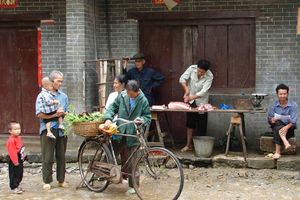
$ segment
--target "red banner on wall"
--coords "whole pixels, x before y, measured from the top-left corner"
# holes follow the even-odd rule
[[[152,4],[155,5],[163,5],[164,4],[164,0],[152,0]]]
[[[42,85],[42,51],[41,47],[42,49],[41,42],[41,30],[42,29],[38,28],[37,35],[37,62],[38,78],[37,76],[38,80],[38,86],[41,87]]]
[[[17,7],[17,6],[19,2],[19,0],[0,0],[0,8],[13,8]]]

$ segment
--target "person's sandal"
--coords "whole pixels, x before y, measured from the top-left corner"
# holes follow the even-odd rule
[[[273,155],[273,159],[276,160],[280,159],[281,155],[279,154],[274,153],[276,154]]]
[[[266,155],[265,158],[272,159],[273,159],[274,154],[272,153],[270,153]]]
[[[182,148],[181,151],[182,152],[192,151],[194,149],[187,147],[189,146],[186,146]]]
[[[129,188],[126,193],[129,195],[131,195],[136,194],[136,192],[134,188],[129,187]]]
[[[12,190],[11,189],[12,193],[17,194],[22,194],[24,192],[18,188],[16,188]]]
[[[51,189],[51,185],[49,184],[44,184],[43,187],[44,190],[50,190]]]
[[[58,183],[58,187],[67,188],[68,186],[69,185],[65,182],[61,182],[63,183]]]

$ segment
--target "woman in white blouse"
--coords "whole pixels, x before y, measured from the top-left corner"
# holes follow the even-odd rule
[[[120,75],[116,77],[115,78],[113,83],[114,91],[115,92],[110,93],[105,106],[105,110],[107,110],[110,105],[112,104],[119,94],[121,92],[125,89],[125,86],[127,82],[126,76],[124,75]]]
[[[127,79],[125,75],[118,75],[120,76],[116,76],[113,83],[114,91],[115,92],[110,93],[105,106],[105,110],[107,110],[112,103],[113,103],[120,93],[124,90],[127,83]],[[129,152],[125,149],[127,148],[122,148],[124,149],[120,150],[120,155],[122,166],[126,163],[127,160],[123,159],[128,157],[125,156],[127,155],[129,156]],[[117,148],[118,145],[119,147],[119,143],[115,134],[114,136],[113,134],[112,139],[113,149]],[[126,183],[127,181],[128,176],[127,175],[123,175],[123,183]],[[115,117],[116,120],[117,116],[117,114]]]

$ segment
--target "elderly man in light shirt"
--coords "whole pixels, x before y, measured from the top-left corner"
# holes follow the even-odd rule
[[[184,97],[183,95],[184,102],[189,103],[192,107],[196,107],[203,103],[208,103],[208,98],[209,96],[208,91],[211,87],[213,79],[213,74],[209,69],[211,64],[206,60],[199,60],[196,65],[191,65],[181,76],[179,81],[183,87],[184,93]],[[187,113],[187,119],[186,123],[187,129],[187,142],[184,148],[180,149],[183,152],[193,149],[192,139],[194,130],[197,128],[200,135],[206,135],[207,123],[207,113],[202,114],[198,113]]]

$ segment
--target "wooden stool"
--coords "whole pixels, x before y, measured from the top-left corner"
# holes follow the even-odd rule
[[[164,147],[165,146],[164,142],[165,144],[164,138],[168,135],[170,137],[172,145],[174,146],[174,141],[172,135],[167,132],[162,132],[159,119],[158,113],[154,112],[151,113],[152,116],[151,121],[154,121],[155,123],[155,127],[159,140],[158,142],[154,142],[154,138],[153,136],[152,141],[148,141],[148,138],[151,134],[149,130],[150,129],[150,125],[146,128],[145,135],[145,139],[149,146],[160,146]],[[167,123],[167,127],[169,128],[168,120]],[[165,115],[166,121],[167,119],[167,117]]]
[[[243,150],[243,153],[245,161],[246,161],[247,155],[247,151],[245,141],[244,129],[242,121],[242,116],[239,114],[232,116],[231,119],[230,125],[228,130],[226,134],[227,134],[227,142],[225,155],[227,156],[228,155],[230,140],[232,131],[234,127],[238,127],[239,129],[240,136]]]

